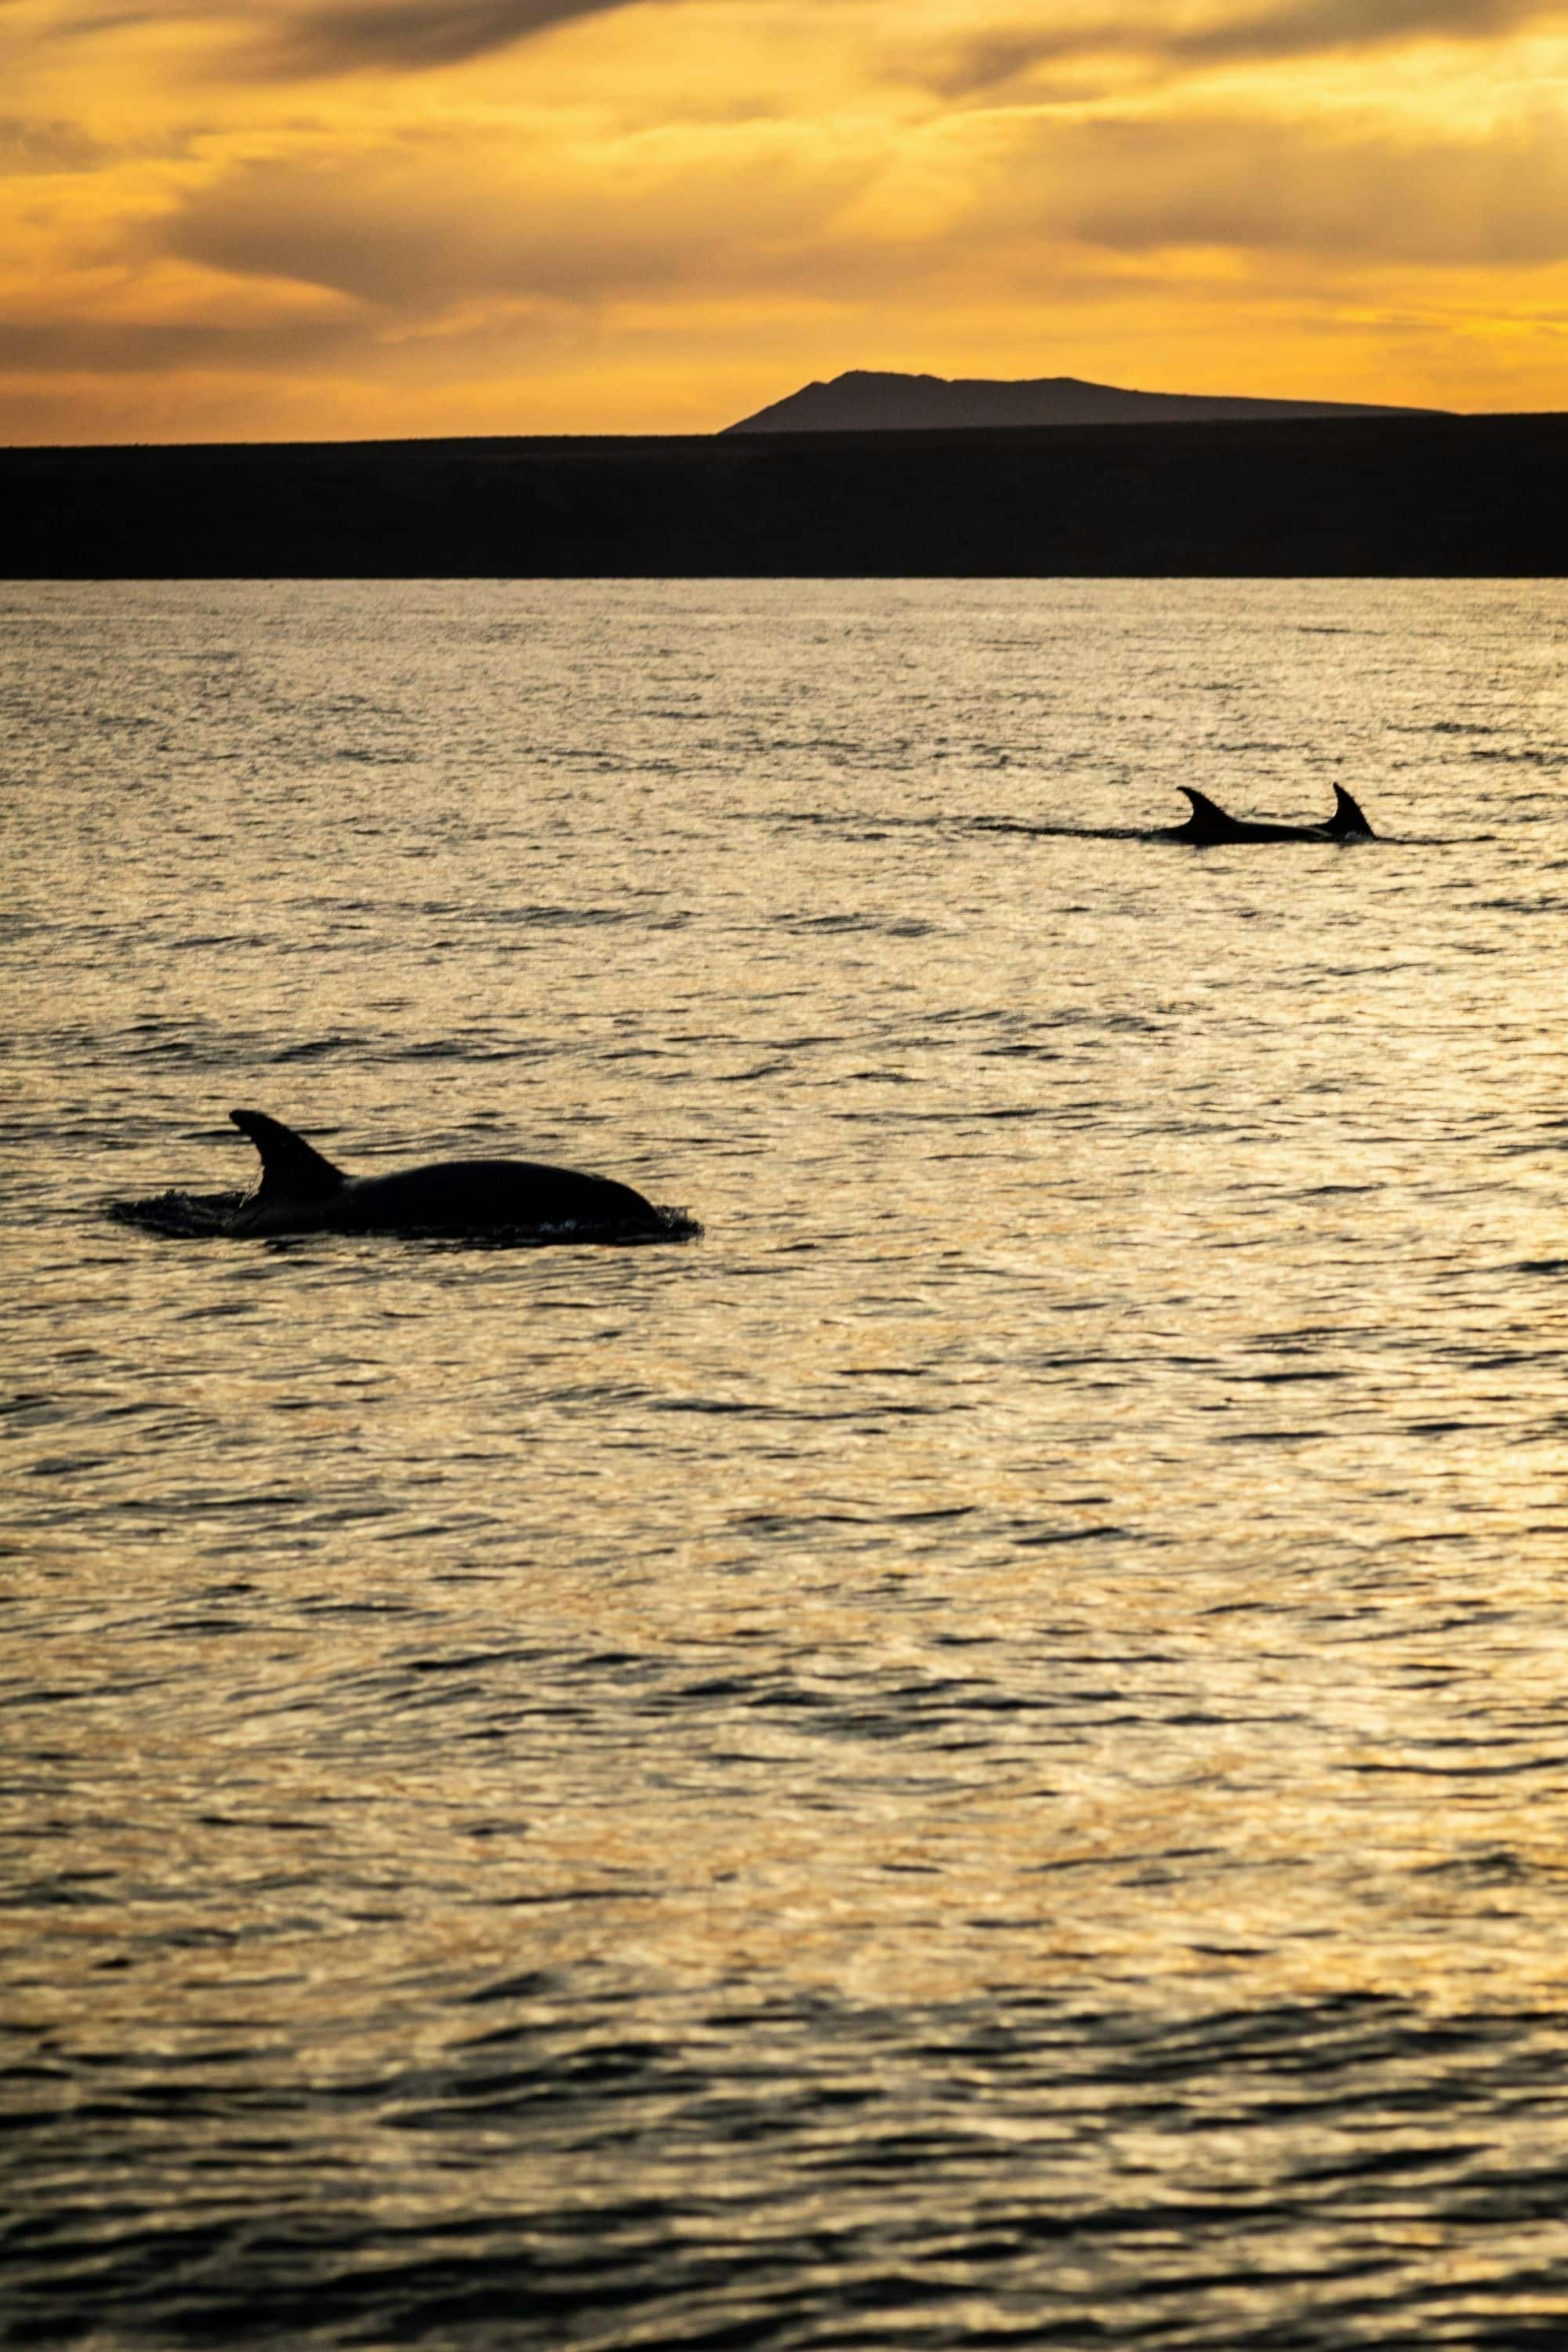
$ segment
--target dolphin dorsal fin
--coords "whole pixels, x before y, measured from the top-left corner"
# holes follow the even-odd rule
[[[1199,790],[1185,785],[1177,787],[1190,802],[1192,814],[1181,831],[1184,838],[1199,841],[1234,838],[1237,823],[1227,812]]]
[[[1373,829],[1356,801],[1342,786],[1336,783],[1334,787],[1335,798],[1335,811],[1327,826],[1328,833],[1338,837],[1355,836],[1373,837]]]
[[[298,1134],[281,1123],[257,1110],[235,1109],[230,1111],[231,1121],[253,1141],[261,1158],[261,1175],[256,1197],[266,1200],[282,1195],[293,1200],[320,1200],[339,1192],[346,1181],[342,1173]]]

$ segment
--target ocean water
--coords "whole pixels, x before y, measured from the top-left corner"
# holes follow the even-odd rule
[[[0,588],[0,1287],[5,1328],[0,1444],[0,2337],[21,2345],[628,2347],[1510,2346],[1568,2341],[1568,688],[1565,583],[93,584]],[[361,1173],[447,1155],[526,1155],[616,1174],[704,1228],[668,1245],[493,1248],[376,1235],[251,1242],[128,1226],[114,1203],[249,1181],[230,1106],[264,1108]],[[1380,838],[1197,850],[1164,839],[1184,782],[1249,814],[1322,817],[1343,781]]]

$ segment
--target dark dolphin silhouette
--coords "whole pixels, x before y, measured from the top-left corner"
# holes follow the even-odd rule
[[[635,1190],[615,1180],[544,1164],[502,1160],[455,1160],[360,1179],[343,1173],[289,1128],[257,1110],[235,1109],[230,1119],[253,1141],[262,1159],[259,1182],[237,1208],[227,1230],[239,1234],[274,1235],[315,1232],[481,1234],[565,1227],[580,1234],[618,1237],[671,1232],[672,1222]]]
[[[1299,840],[1322,842],[1374,837],[1369,822],[1354,798],[1340,785],[1335,784],[1335,812],[1327,821],[1315,824],[1296,824],[1237,818],[1194,787],[1179,787],[1192,804],[1192,814],[1183,825],[1169,830],[1165,837],[1202,845],[1239,842]]]

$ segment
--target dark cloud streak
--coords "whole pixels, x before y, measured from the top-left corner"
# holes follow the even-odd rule
[[[87,170],[104,160],[108,150],[73,125],[59,120],[32,121],[15,115],[0,115],[0,177],[72,173]]]
[[[1255,7],[1188,30],[1127,15],[1026,30],[1013,23],[998,23],[942,53],[942,64],[922,77],[928,86],[951,98],[984,91],[1031,68],[1068,66],[1113,58],[1167,69],[1301,58],[1341,51],[1386,48],[1433,37],[1462,42],[1484,42],[1568,13],[1562,0],[1288,0],[1285,5]]]
[[[367,340],[362,320],[325,320],[262,322],[252,328],[211,324],[106,321],[78,317],[42,321],[0,318],[0,376],[64,371],[97,375],[160,375],[188,367],[240,371],[260,367],[318,365],[352,353]]]
[[[1197,61],[1297,56],[1327,50],[1385,47],[1434,36],[1469,42],[1495,38],[1554,10],[1541,0],[1295,0],[1295,5],[1277,9],[1266,8],[1204,30],[1183,34],[1160,44],[1164,56]]]
[[[1155,7],[1109,10],[1099,18],[1057,20],[1048,2],[1032,23],[1001,16],[942,48],[942,62],[918,74],[929,88],[954,97],[996,85],[1033,68],[1111,58],[1170,68],[1286,58],[1342,50],[1365,51],[1436,37],[1468,43],[1495,39],[1535,21],[1568,16],[1568,0],[1263,0],[1233,6],[1208,24],[1184,26]],[[637,0],[334,0],[301,6],[268,0],[100,0],[100,5],[63,20],[53,37],[76,38],[187,18],[223,19],[250,27],[247,51],[252,70],[279,80],[337,77],[372,71],[415,74],[471,62],[563,26],[639,4]],[[833,11],[820,1],[802,13],[805,19]],[[1,13],[18,0],[0,0]]]
[[[634,0],[387,0],[374,5],[331,6],[304,11],[286,18],[256,51],[264,71],[279,79],[339,75],[367,70],[421,71],[459,64],[506,47],[559,25],[630,5]]]

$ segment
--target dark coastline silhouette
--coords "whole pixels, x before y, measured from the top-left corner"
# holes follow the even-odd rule
[[[1568,415],[1379,415],[983,430],[726,434],[714,436],[0,450],[1,572],[13,578],[1086,577],[1557,576],[1568,570]]]

